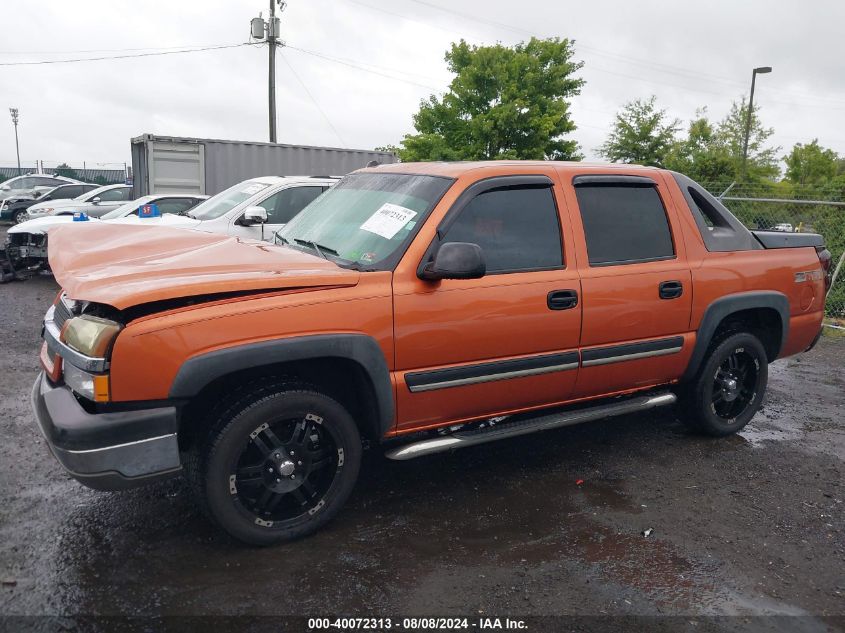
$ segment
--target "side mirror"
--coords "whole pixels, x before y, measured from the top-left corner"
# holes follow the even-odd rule
[[[258,224],[263,224],[267,222],[268,218],[265,208],[258,206],[247,207],[239,223],[246,226],[250,226]]]
[[[38,199],[42,196],[42,192],[38,191],[34,191],[33,194],[33,199]]]
[[[459,242],[448,242],[441,245],[436,254],[434,261],[425,266],[420,275],[422,279],[433,281],[443,279],[475,279],[483,277],[486,273],[486,264],[483,251],[479,245],[473,243]]]
[[[96,205],[100,204],[101,200],[102,199],[98,196],[96,197],[94,197],[91,201],[92,204]]]

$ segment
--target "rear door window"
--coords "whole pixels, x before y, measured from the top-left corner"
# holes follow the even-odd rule
[[[122,187],[105,191],[98,195],[102,202],[128,201],[130,196],[131,188],[126,187]]]
[[[319,186],[305,186],[303,187],[293,187],[281,190],[256,205],[265,209],[268,217],[267,224],[286,224],[306,206],[323,193],[323,188]]]
[[[584,228],[589,262],[593,266],[628,264],[674,258],[675,254],[670,228],[665,209],[655,187],[605,184],[597,185],[576,185],[576,193]]]
[[[156,203],[159,209],[160,213],[164,214],[168,213],[173,214],[183,214],[195,204],[195,200],[186,198],[165,198],[157,201]]]
[[[80,195],[83,193],[82,187],[78,185],[70,185],[57,188],[51,196],[51,199],[70,199]]]

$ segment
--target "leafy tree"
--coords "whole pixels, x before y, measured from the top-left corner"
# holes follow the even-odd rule
[[[748,107],[744,97],[738,102],[733,102],[730,110],[723,120],[717,125],[717,135],[720,143],[731,157],[733,167],[731,176],[735,180],[745,182],[753,182],[777,177],[780,173],[777,156],[781,147],[766,147],[768,140],[774,133],[773,128],[764,127],[758,114],[759,107],[754,106],[752,113],[747,156],[747,160],[743,166],[743,146],[748,114]]]
[[[404,136],[399,154],[403,161],[429,160],[516,159],[580,159],[577,143],[564,137],[577,128],[571,119],[569,99],[579,94],[584,81],[573,76],[584,64],[573,60],[573,42],[560,38],[532,39],[509,48],[500,44],[489,46],[471,46],[461,39],[444,55],[449,69],[455,75],[448,92],[440,98],[433,95],[421,102],[419,112],[413,117],[417,134]]]
[[[400,148],[395,145],[387,144],[388,145],[375,147],[374,150],[380,152],[389,152],[398,155]]]
[[[696,111],[696,118],[690,121],[686,137],[676,142],[669,152],[664,163],[665,167],[685,174],[698,182],[707,183],[714,183],[732,179],[734,164],[729,152],[720,139],[715,126],[706,116],[707,111],[706,107]]]
[[[598,150],[600,155],[613,162],[633,163],[651,166],[662,166],[675,141],[675,137],[680,127],[680,121],[676,119],[669,120],[666,110],[656,108],[656,97],[653,96],[647,100],[636,100],[628,103],[617,113],[613,128],[607,140]]]
[[[809,185],[820,184],[833,178],[837,175],[838,167],[838,156],[833,150],[822,148],[819,144],[817,138],[806,144],[796,143],[789,154],[783,158],[787,166],[786,173],[786,179],[794,184],[803,185]]]
[[[62,163],[56,167],[55,171],[55,175],[63,176],[69,178],[77,179],[78,177],[77,172],[66,163]]]

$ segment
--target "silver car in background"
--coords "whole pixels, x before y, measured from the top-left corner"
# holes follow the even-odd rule
[[[34,204],[27,209],[29,219],[39,218],[50,215],[72,215],[77,212],[83,212],[92,217],[100,217],[122,205],[132,199],[132,186],[123,184],[113,184],[100,187],[70,200],[45,201]]]

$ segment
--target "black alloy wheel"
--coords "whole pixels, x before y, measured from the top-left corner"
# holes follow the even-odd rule
[[[310,413],[299,419],[287,419],[259,425],[250,433],[248,441],[229,476],[231,490],[237,498],[241,510],[260,522],[272,524],[282,521],[289,521],[317,511],[344,460],[343,448],[338,448],[338,441],[332,434],[332,428],[323,426],[321,417]]]
[[[730,352],[724,361],[717,369],[713,377],[712,412],[724,420],[733,420],[740,416],[753,401],[756,395],[755,391],[760,368],[759,360],[747,351],[741,348]]]
[[[356,423],[345,407],[313,386],[298,381],[270,378],[223,395],[224,404],[207,436],[192,447],[186,456],[185,471],[199,501],[214,520],[232,536],[248,544],[268,545],[297,538],[314,532],[333,518],[346,502],[357,480],[362,454],[361,438]]]
[[[722,334],[712,342],[695,379],[681,389],[681,403],[686,412],[685,421],[696,430],[714,436],[724,436],[738,432],[748,423],[761,407],[767,384],[768,374],[768,357],[759,337],[750,332],[735,331]]]

